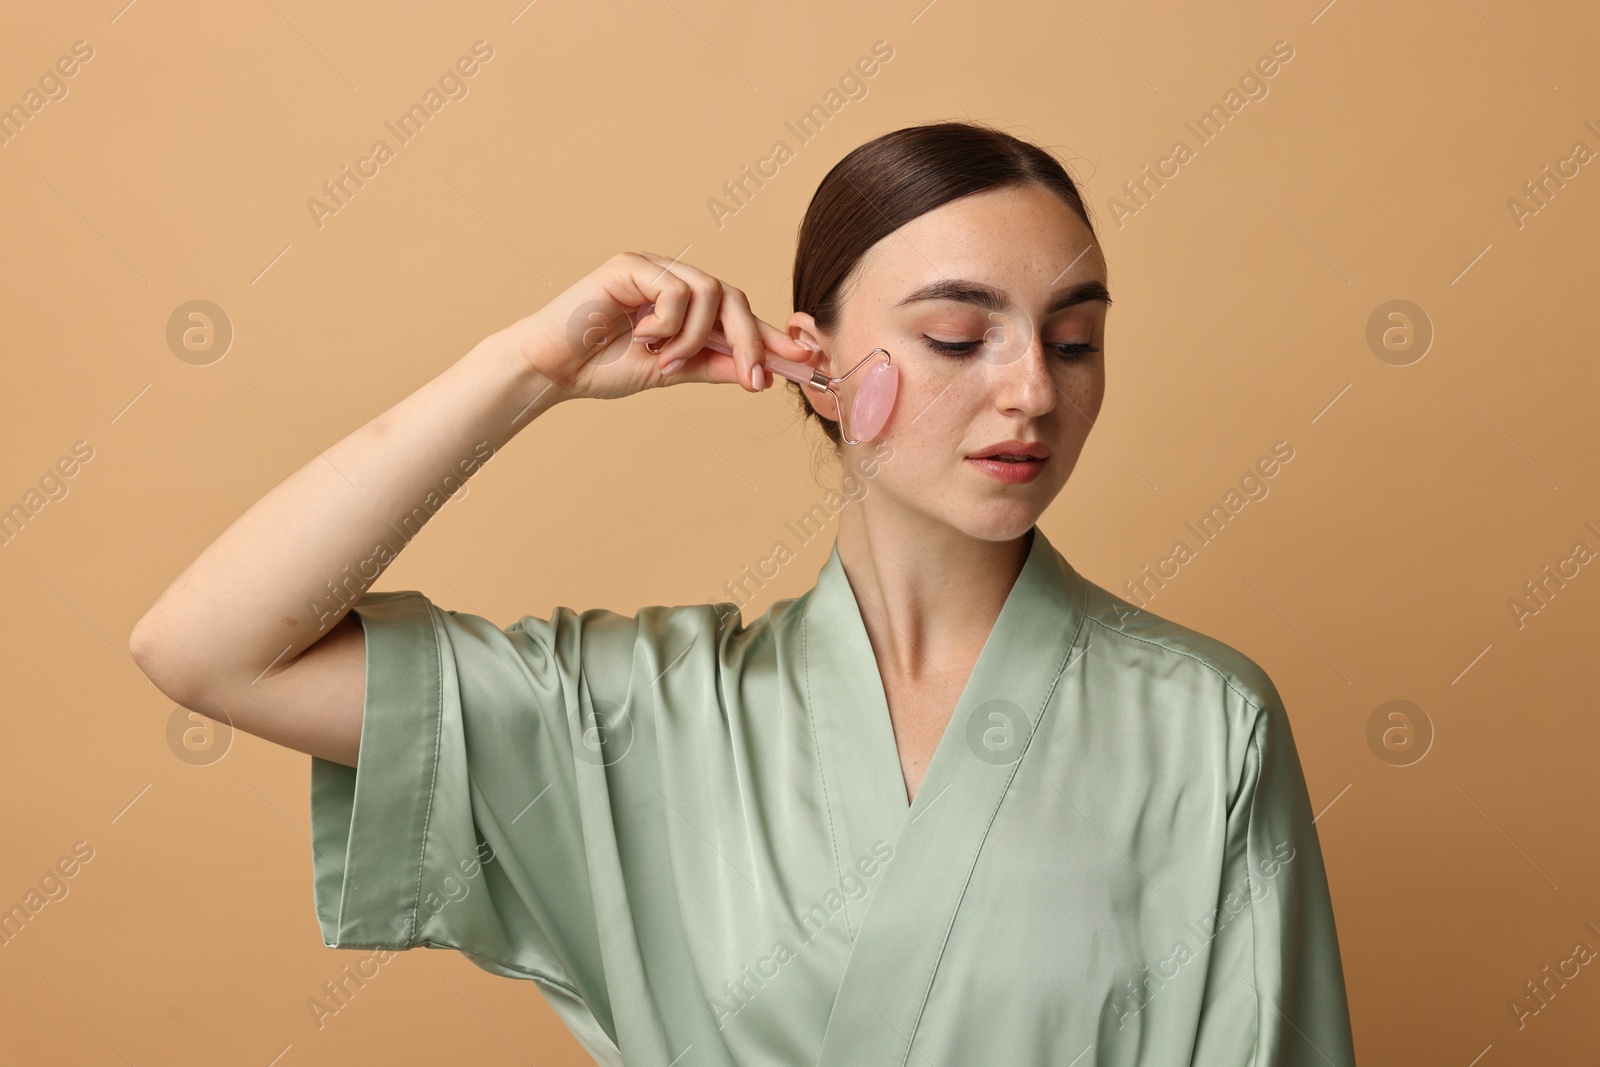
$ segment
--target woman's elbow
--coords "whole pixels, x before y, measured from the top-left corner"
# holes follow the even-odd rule
[[[175,654],[176,644],[163,633],[159,619],[147,612],[132,628],[128,641],[128,652],[134,664],[157,689],[178,704],[189,704],[197,695],[192,672],[186,670]]]

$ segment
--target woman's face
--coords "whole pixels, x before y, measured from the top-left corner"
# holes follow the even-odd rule
[[[1023,535],[1051,503],[1070,475],[1102,404],[1105,383],[1104,332],[1108,301],[1105,261],[1087,226],[1052,192],[1030,184],[973,194],[924,214],[881,240],[864,257],[853,282],[846,282],[837,332],[823,335],[809,314],[795,313],[789,333],[822,350],[834,375],[842,375],[876,347],[885,348],[900,369],[898,393],[890,419],[876,440],[841,449],[848,470],[888,441],[894,454],[879,466],[864,503],[869,509],[910,509],[982,540],[1004,540]],[[1020,463],[974,458],[1005,442],[1037,443],[1049,452],[1046,459]],[[838,418],[828,398],[807,390],[823,417]],[[843,385],[847,405],[864,370]]]

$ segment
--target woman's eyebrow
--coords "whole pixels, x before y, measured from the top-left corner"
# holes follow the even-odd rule
[[[991,286],[965,279],[941,279],[920,288],[897,302],[896,307],[920,301],[942,299],[973,304],[993,312],[1002,312],[1013,306],[1008,294]],[[1090,280],[1057,291],[1050,300],[1045,311],[1047,315],[1076,304],[1100,300],[1109,306],[1112,301],[1106,286],[1097,280]]]

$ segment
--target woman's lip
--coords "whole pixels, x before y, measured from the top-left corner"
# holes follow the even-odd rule
[[[1047,460],[1033,459],[1018,461],[1008,461],[989,458],[967,457],[966,461],[973,464],[984,473],[1002,482],[1009,484],[1019,484],[1028,482],[1039,476]]]
[[[1004,455],[1011,455],[1043,460],[1050,457],[1050,449],[1040,441],[1026,442],[1012,439],[1000,442],[988,448],[982,453],[973,454],[966,458],[993,458]]]

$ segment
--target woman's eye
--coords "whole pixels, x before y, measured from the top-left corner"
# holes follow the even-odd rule
[[[1088,343],[1081,343],[1059,342],[1049,346],[1056,348],[1063,359],[1070,361],[1080,359],[1089,354],[1100,351],[1099,347]]]
[[[973,355],[977,347],[984,343],[982,339],[969,341],[957,342],[941,341],[924,335],[924,340],[934,351],[960,358],[964,358]],[[1088,343],[1057,342],[1046,344],[1047,348],[1055,349],[1057,354],[1067,361],[1075,361],[1091,353],[1100,351],[1099,347]]]
[[[924,339],[930,348],[938,352],[958,356],[964,356],[971,355],[976,347],[981,344],[981,340],[958,342],[947,342],[924,336]]]

